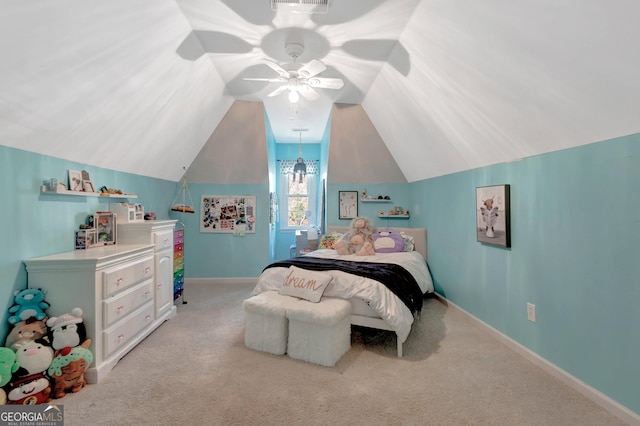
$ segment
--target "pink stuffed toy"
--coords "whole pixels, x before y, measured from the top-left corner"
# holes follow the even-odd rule
[[[370,220],[364,217],[358,217],[353,219],[350,225],[350,228],[334,246],[339,255],[355,254],[360,256],[371,255],[375,255],[375,251],[372,243],[373,241],[373,230]]]

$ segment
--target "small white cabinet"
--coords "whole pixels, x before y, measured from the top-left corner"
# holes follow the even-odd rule
[[[157,306],[165,302],[157,302],[155,289],[156,253],[154,244],[119,244],[80,250],[24,260],[28,275],[28,287],[41,288],[46,292],[46,300],[52,306],[47,310],[48,316],[59,316],[79,306],[83,311],[83,318],[88,337],[92,339],[91,348],[95,359],[85,374],[88,383],[97,383],[107,375],[120,359],[169,317],[171,311],[165,309],[159,316]]]
[[[174,253],[174,230],[177,220],[153,220],[149,221],[117,224],[118,243],[133,244],[149,243],[154,245],[155,271],[154,287],[155,315],[159,317],[168,313],[175,316],[176,308],[173,303],[173,275]]]

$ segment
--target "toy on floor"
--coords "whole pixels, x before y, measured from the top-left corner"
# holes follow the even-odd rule
[[[53,350],[44,339],[39,339],[36,341],[24,341],[15,343],[14,347],[16,351],[16,360],[20,367],[18,374],[22,376],[45,372],[50,365],[53,359],[54,354]]]
[[[14,325],[23,320],[33,317],[37,320],[41,320],[46,318],[45,310],[48,309],[50,305],[45,300],[45,293],[40,289],[27,288],[29,289],[19,290],[14,293],[14,305],[9,310],[9,314],[11,314],[8,319],[9,323]]]
[[[9,382],[9,390],[7,394],[7,405],[33,405],[46,403],[51,401],[50,395],[51,391],[50,380],[41,373],[25,376],[17,376]]]
[[[369,255],[375,255],[375,251],[373,245],[373,234],[372,225],[369,219],[364,217],[358,217],[353,219],[348,230],[334,246],[334,247],[339,255],[355,254],[360,256]]]
[[[13,345],[18,342],[32,340],[37,340],[46,336],[47,334],[47,329],[46,320],[36,320],[33,316],[27,319],[16,323],[7,336],[4,346],[11,349]]]
[[[66,313],[59,316],[49,318],[46,323],[49,328],[48,336],[54,350],[60,350],[66,347],[75,347],[80,345],[86,338],[86,329],[83,322],[82,314],[83,312],[81,308],[74,308],[70,313]]]
[[[6,404],[7,398],[6,392],[2,389],[11,379],[13,374],[18,370],[19,366],[16,361],[16,356],[13,350],[9,348],[4,347],[0,347],[0,405]]]
[[[86,385],[84,374],[86,370],[93,360],[93,355],[89,348],[91,343],[91,339],[86,339],[81,345],[73,348],[66,347],[61,350],[57,351],[55,356],[47,372],[54,382],[53,397],[57,399],[65,396],[67,392],[76,393],[83,389]]]

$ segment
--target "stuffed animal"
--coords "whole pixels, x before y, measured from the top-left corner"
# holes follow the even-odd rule
[[[12,347],[15,343],[28,340],[37,340],[47,335],[47,331],[46,320],[37,320],[33,317],[31,317],[26,320],[20,321],[16,323],[7,336],[5,343],[5,347],[14,349]]]
[[[65,396],[68,391],[75,393],[83,389],[86,384],[84,373],[93,360],[93,355],[89,348],[92,339],[87,339],[79,346],[73,348],[67,347],[57,351],[55,356],[47,372],[54,382],[53,398],[61,398]]]
[[[53,359],[54,354],[53,350],[43,338],[36,341],[24,341],[13,344],[16,351],[16,360],[20,367],[18,374],[22,376],[45,372],[50,365]],[[27,371],[20,371],[23,369]]]
[[[334,247],[339,255],[354,254],[362,256],[367,255],[374,255],[375,251],[372,244],[373,238],[373,232],[371,223],[369,219],[364,217],[358,217],[353,219],[350,225],[350,228],[334,246]]]
[[[14,305],[9,309],[9,313],[12,314],[8,319],[9,323],[14,325],[23,320],[33,317],[37,320],[41,320],[45,319],[47,315],[44,311],[49,308],[50,305],[44,300],[45,293],[40,289],[27,288],[29,289],[19,290],[14,293]]]
[[[4,347],[0,347],[0,405],[6,404],[7,398],[6,392],[1,388],[4,386],[11,380],[13,374],[18,370],[19,366],[16,360],[16,356],[13,350]]]
[[[373,237],[373,242],[374,250],[380,253],[401,252],[405,250],[405,245],[404,240],[401,234],[395,230],[387,229],[383,229],[375,233]]]
[[[66,347],[75,347],[81,344],[86,338],[86,329],[83,322],[82,314],[83,312],[81,308],[75,308],[69,313],[62,314],[58,317],[52,317],[47,320],[46,324],[49,328],[49,339],[54,350],[60,350]]]
[[[51,385],[49,379],[42,373],[24,376],[15,376],[9,383],[9,390],[7,396],[7,405],[33,405],[46,403],[51,401],[50,395],[51,393]]]

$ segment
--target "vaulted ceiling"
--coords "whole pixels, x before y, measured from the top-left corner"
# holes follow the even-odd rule
[[[277,142],[296,142],[298,135],[293,128],[309,128],[306,139],[321,139],[334,104],[360,104],[408,181],[414,181],[639,132],[640,89],[639,4],[636,0],[585,1],[423,0],[333,0],[327,14],[274,13],[267,0],[112,0],[106,3],[82,0],[32,1],[3,2],[0,17],[0,144],[106,168],[177,181],[203,148],[236,100],[262,102]],[[305,46],[297,61],[299,65],[316,58],[327,66],[320,76],[341,78],[346,84],[339,90],[317,89],[321,97],[313,102],[302,98],[293,109],[285,94],[269,97],[279,83],[244,80],[248,77],[278,77],[264,59],[283,64],[291,62],[284,45],[291,41]],[[230,144],[233,134],[221,132]]]

